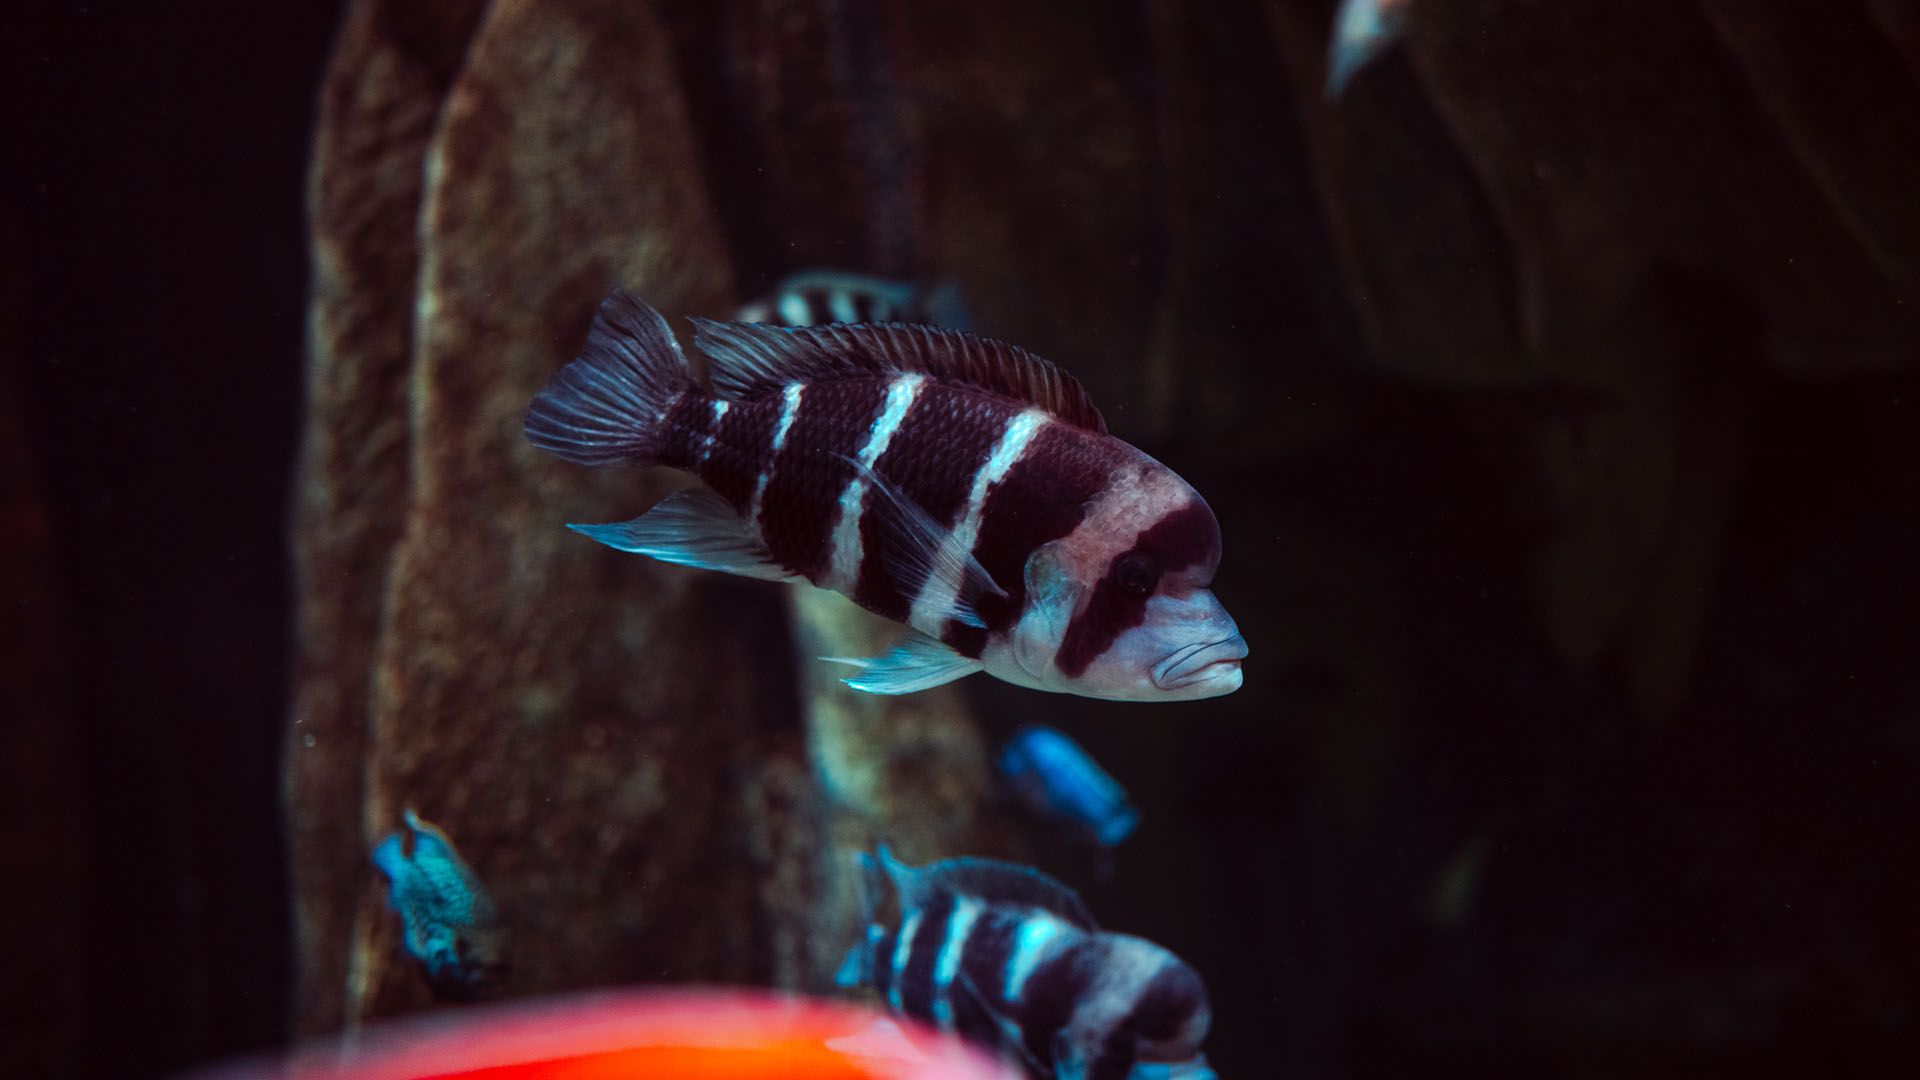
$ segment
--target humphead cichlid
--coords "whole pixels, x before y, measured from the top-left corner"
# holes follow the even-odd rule
[[[1404,33],[1406,16],[1412,0],[1342,0],[1335,17],[1329,50],[1326,96],[1330,99],[1339,97],[1351,81],[1366,64],[1397,41]]]
[[[1139,823],[1139,814],[1118,782],[1079,744],[1058,730],[1041,725],[1024,728],[1005,746],[998,760],[999,771],[1022,804],[1036,815],[1097,846],[1111,849],[1130,836]]]
[[[409,809],[404,814],[408,834],[390,834],[373,850],[372,862],[389,879],[389,906],[402,917],[405,950],[418,962],[430,986],[442,996],[468,1000],[499,980],[505,971],[507,936],[492,900],[444,832]]]
[[[949,281],[926,284],[842,271],[818,269],[797,272],[780,279],[768,298],[747,304],[737,314],[738,321],[799,327],[841,323],[893,322],[926,323],[953,329],[969,329],[970,320],[958,286]]]
[[[1203,982],[1193,969],[1166,949],[1142,938],[1100,930],[1076,893],[1036,870],[999,861],[961,858],[914,868],[897,861],[882,846],[876,856],[858,855],[867,925],[863,941],[852,950],[838,977],[842,986],[871,988],[896,1012],[953,1031],[1024,1066],[1031,1076],[1065,1080],[1211,1076],[1200,1049],[1212,1017]],[[888,890],[898,899],[898,917],[882,921],[876,913]]]
[[[888,656],[843,661],[862,669],[845,682],[862,691],[896,694],[922,690],[980,671],[1031,688],[1123,700],[1194,699],[1229,693],[1241,685],[1246,642],[1210,588],[1222,552],[1219,525],[1203,497],[1171,470],[1113,435],[1077,380],[1022,349],[960,331],[904,324],[845,324],[800,328],[695,320],[695,346],[708,357],[712,389],[697,384],[665,319],[633,295],[617,290],[601,305],[582,356],[559,371],[531,403],[524,429],[535,447],[582,465],[666,465],[695,474],[706,486],[673,494],[637,520],[571,527],[609,546],[675,563],[832,589],[916,632]]]

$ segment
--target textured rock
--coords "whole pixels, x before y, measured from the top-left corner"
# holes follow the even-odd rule
[[[349,7],[321,93],[309,196],[313,259],[306,432],[298,476],[293,535],[298,602],[292,715],[284,751],[296,953],[294,1028],[301,1035],[333,1030],[341,1021],[353,909],[342,898],[357,895],[368,875],[366,834],[361,820],[373,653],[386,577],[400,533],[408,488],[407,419],[418,254],[416,232],[429,137],[482,5],[478,0],[419,4],[364,0]]]
[[[736,792],[778,750],[768,739],[785,733],[796,746],[788,670],[762,662],[769,642],[724,629],[715,614],[724,601],[746,627],[779,629],[779,600],[769,589],[728,583],[604,550],[559,527],[563,521],[630,517],[667,490],[663,476],[616,471],[590,474],[537,455],[519,430],[526,402],[583,336],[585,320],[608,283],[625,283],[669,310],[712,310],[727,293],[729,275],[664,33],[648,8],[500,3],[486,14],[433,141],[421,226],[420,324],[412,383],[412,495],[390,585],[376,671],[366,821],[377,832],[407,803],[443,824],[490,885],[517,942],[537,942],[538,954],[515,965],[516,992],[681,975],[747,982],[764,975],[747,881],[728,866]],[[383,939],[392,926],[371,892],[362,902],[363,965],[351,979],[350,1013],[390,1012],[420,994],[412,972]]]
[[[731,8],[723,27],[765,47],[738,51],[737,83],[685,75],[681,58],[698,56],[703,13],[679,11],[680,38],[659,8],[579,3],[466,7],[426,28],[376,4],[354,9],[331,68],[315,170],[316,279],[312,413],[301,506],[302,656],[289,757],[304,1032],[424,1005],[426,993],[403,955],[365,853],[409,805],[446,828],[491,888],[517,943],[506,994],[618,982],[692,979],[825,987],[857,913],[841,847],[896,834],[919,855],[994,843],[975,822],[985,760],[952,691],[904,703],[858,700],[836,682],[798,683],[785,589],[664,566],[592,545],[560,524],[634,516],[677,483],[669,474],[581,471],[536,454],[519,432],[526,400],[575,348],[605,287],[624,283],[670,313],[724,314],[737,304],[731,251],[782,270],[844,263],[850,238],[873,267],[908,274],[916,239],[909,214],[865,218],[866,198],[773,222],[792,231],[743,243],[711,201],[702,117],[723,131],[746,103],[764,111],[738,120],[761,137],[747,149],[777,162],[779,205],[804,205],[825,175],[907,199],[895,171],[902,147],[856,125],[869,66],[831,68],[820,85],[757,20],[803,16],[812,36],[843,40],[858,22],[793,6]],[[885,648],[863,615],[846,608],[807,623],[805,658]],[[816,767],[834,781],[822,744],[900,774],[860,799],[821,799]],[[836,152],[823,155],[808,137],[825,132]]]

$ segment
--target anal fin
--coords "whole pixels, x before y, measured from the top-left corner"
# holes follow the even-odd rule
[[[640,517],[624,522],[595,525],[568,524],[568,528],[618,550],[642,554],[665,562],[773,581],[803,581],[775,562],[757,532],[722,497],[705,488],[690,488],[668,496]]]
[[[862,669],[859,674],[847,677],[842,681],[854,689],[874,694],[895,695],[911,693],[941,685],[977,672],[985,666],[979,661],[965,657],[943,643],[927,635],[915,632],[887,655],[875,658],[823,657],[826,661],[851,665]]]

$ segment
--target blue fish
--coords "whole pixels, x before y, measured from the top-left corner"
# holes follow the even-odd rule
[[[1112,849],[1133,833],[1140,818],[1120,784],[1074,740],[1051,727],[1035,726],[1024,729],[1005,747],[998,761],[999,769],[1020,801],[1033,813],[1102,848]]]
[[[372,851],[372,863],[390,880],[389,906],[402,917],[405,949],[419,964],[430,986],[442,996],[465,1001],[497,982],[504,973],[507,936],[495,906],[478,879],[442,830],[407,809],[403,814],[410,835],[390,834]]]

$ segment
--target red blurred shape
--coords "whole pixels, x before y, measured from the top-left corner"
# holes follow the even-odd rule
[[[659,989],[606,992],[506,1005],[458,1009],[366,1028],[356,1033],[303,1047],[282,1059],[244,1063],[203,1074],[201,1080],[356,1078],[360,1080],[426,1080],[432,1078],[587,1080],[645,1077],[723,1080],[1018,1080],[1018,1075],[952,1037],[865,1007],[754,991]]]

